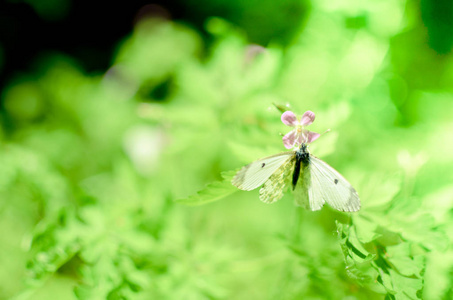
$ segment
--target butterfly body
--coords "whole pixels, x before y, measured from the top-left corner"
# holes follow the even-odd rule
[[[293,175],[292,183],[293,189],[294,190],[297,184],[297,182],[300,176],[301,170],[301,163],[303,168],[307,167],[309,163],[310,157],[306,144],[302,144],[300,148],[295,152],[296,159],[295,164]]]
[[[284,152],[258,160],[242,168],[235,176],[231,183],[240,189],[248,191],[252,190],[261,186],[260,193],[260,198],[263,202],[272,203],[278,200],[282,197],[285,190],[291,185],[293,191],[296,204],[312,210],[319,210],[326,202],[335,209],[342,211],[358,211],[360,208],[360,202],[358,194],[348,181],[340,174],[326,163],[309,153],[307,145],[303,142],[297,151]]]

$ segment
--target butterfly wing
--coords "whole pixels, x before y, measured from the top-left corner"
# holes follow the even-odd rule
[[[292,157],[294,156],[294,152],[284,152],[261,159],[254,162],[244,167],[236,174],[232,180],[232,184],[242,190],[249,191],[254,189],[260,186],[266,182],[271,176],[275,172],[283,165]]]
[[[268,179],[260,190],[260,200],[266,203],[272,203],[282,198],[284,192],[289,185],[291,181],[292,176],[292,172],[294,168],[294,163],[296,159],[294,153],[290,158],[285,161]]]
[[[326,201],[332,208],[342,211],[352,212],[360,210],[360,200],[356,191],[346,179],[333,168],[323,161],[311,155],[309,164],[310,174],[310,185],[308,189],[309,201],[311,210],[320,210]]]

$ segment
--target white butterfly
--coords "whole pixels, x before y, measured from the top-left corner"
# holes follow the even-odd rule
[[[313,211],[320,210],[325,203],[329,204],[332,208],[342,211],[352,212],[360,210],[360,200],[356,191],[346,179],[328,164],[309,153],[307,148],[307,144],[302,143],[297,151],[284,152],[258,160],[242,168],[235,176],[232,180],[232,184],[242,190],[249,191],[262,186],[260,190],[260,198],[263,202],[272,203],[278,200],[283,196],[283,192],[291,185],[293,190],[296,204],[310,209]]]

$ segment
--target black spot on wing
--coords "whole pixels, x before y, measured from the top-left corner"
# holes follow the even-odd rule
[[[262,163],[261,167],[262,169],[265,165],[265,163]]]
[[[338,183],[338,179],[334,179],[334,183],[337,184]]]

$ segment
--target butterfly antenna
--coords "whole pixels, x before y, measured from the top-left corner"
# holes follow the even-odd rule
[[[324,132],[321,134],[319,135],[321,136],[331,131],[330,127],[329,129],[328,129]]]

